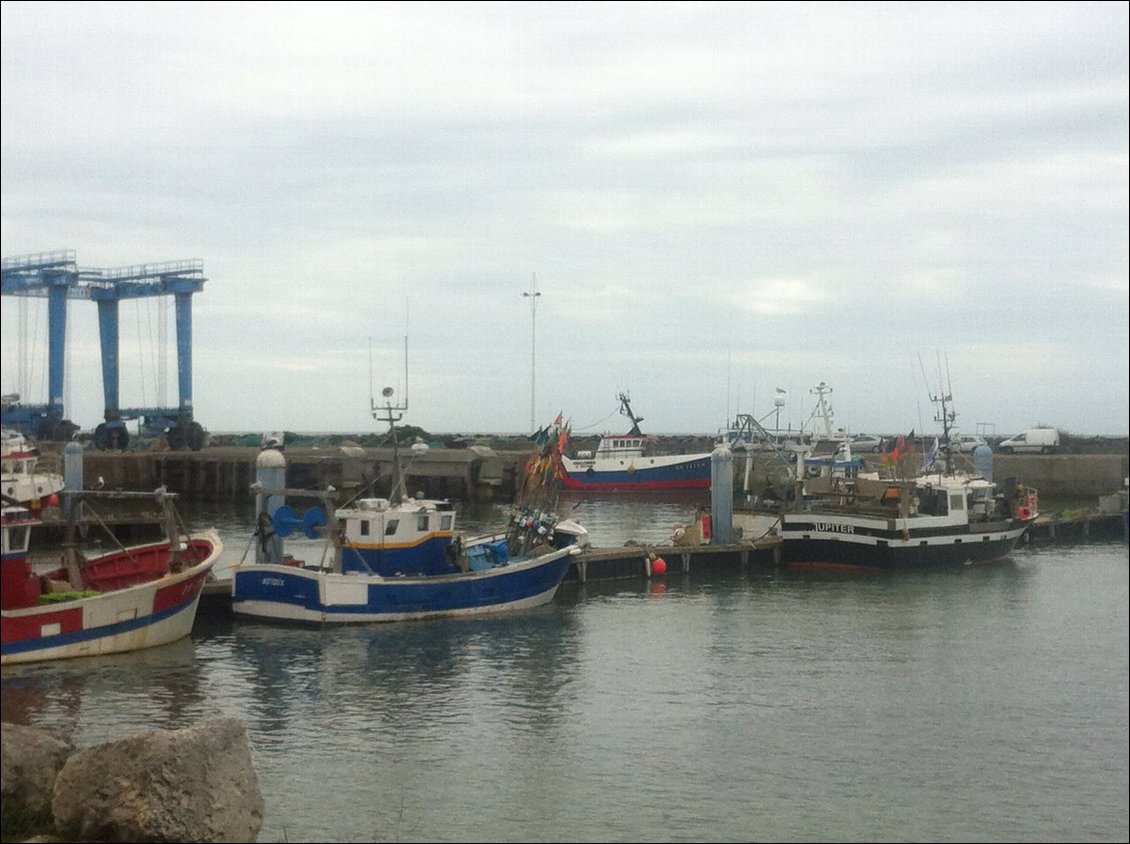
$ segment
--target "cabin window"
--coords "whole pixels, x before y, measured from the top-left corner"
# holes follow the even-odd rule
[[[943,490],[936,490],[931,487],[927,487],[919,490],[919,513],[923,515],[938,516],[943,516],[947,515],[947,493]]]
[[[450,515],[444,515],[441,519],[441,529],[445,531],[451,530],[453,526],[453,517]]]
[[[388,536],[394,535],[397,532],[399,520],[397,519],[391,519],[387,524],[385,530],[385,535]]]
[[[949,507],[951,512],[959,512],[965,510],[965,500],[964,495],[960,492],[950,493],[949,500]]]
[[[11,526],[8,531],[8,537],[9,541],[5,551],[22,551],[28,547],[28,538],[27,536],[29,528],[26,526]]]
[[[428,514],[420,514],[417,519],[417,531],[424,532],[428,530]]]
[[[365,519],[359,521],[359,531],[361,536],[370,536],[370,520]]]

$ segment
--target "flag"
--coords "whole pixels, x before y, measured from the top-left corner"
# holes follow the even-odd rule
[[[529,437],[539,446],[543,446],[548,442],[549,432],[549,426],[540,429]]]
[[[906,449],[906,439],[904,436],[900,435],[895,442],[891,451],[891,457],[893,461],[897,461]]]
[[[937,437],[935,437],[931,447],[927,452],[925,459],[925,469],[931,469],[936,461],[939,445]]]
[[[556,427],[561,427],[563,420],[563,412],[559,412],[553,424]]]

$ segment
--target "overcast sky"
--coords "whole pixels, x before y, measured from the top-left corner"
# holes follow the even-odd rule
[[[931,394],[951,389],[960,429],[1005,434],[1043,423],[1077,434],[1125,434],[1128,429],[1128,4],[1114,3],[949,4],[739,3],[634,4],[2,3],[2,256],[71,249],[82,268],[201,259],[207,281],[193,302],[195,417],[210,431],[384,431],[369,413],[372,389],[404,388],[404,341],[408,336],[408,422],[434,432],[520,432],[550,422],[561,410],[579,432],[620,431],[616,393],[628,391],[648,433],[715,433],[738,411],[772,419],[774,389],[787,390],[781,426],[808,419],[816,383],[830,384],[837,424],[857,433],[936,430]],[[177,405],[174,329],[167,298],[122,303],[121,406]],[[46,300],[3,298],[3,391],[46,402]],[[66,415],[86,429],[100,423],[104,406],[95,305],[71,302]]]

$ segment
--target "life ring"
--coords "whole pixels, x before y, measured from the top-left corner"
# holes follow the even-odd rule
[[[1026,506],[1022,506],[1017,509],[1016,515],[1018,519],[1023,520],[1027,520],[1031,518],[1031,510]]]

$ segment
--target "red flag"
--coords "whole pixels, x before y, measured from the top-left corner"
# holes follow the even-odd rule
[[[892,449],[891,454],[892,460],[897,461],[905,449],[906,445],[906,440],[904,436],[900,435]]]

